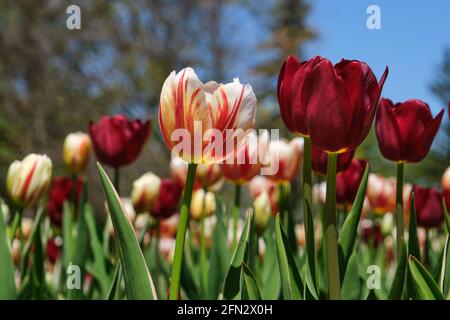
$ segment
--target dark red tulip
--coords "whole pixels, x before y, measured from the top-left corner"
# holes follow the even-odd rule
[[[370,220],[366,219],[361,222],[361,234],[362,238],[365,243],[371,244],[375,247],[376,247],[381,243],[383,239],[381,231],[380,223],[377,221],[373,222]]]
[[[327,175],[327,153],[321,150],[314,145],[312,147],[312,168],[314,172],[320,175]],[[352,150],[347,152],[341,153],[337,155],[337,168],[336,172],[339,173],[344,171],[348,169],[352,161],[355,151],[356,150]]]
[[[306,110],[307,104],[302,102],[302,95],[304,82],[313,68],[325,58],[317,56],[307,61],[302,62],[294,56],[289,56],[282,65],[278,78],[277,91],[277,95],[280,109],[281,117],[286,126],[290,131],[300,135],[309,136],[306,120]]]
[[[60,227],[62,222],[63,212],[63,205],[65,201],[71,201],[73,196],[73,190],[74,186],[72,178],[68,177],[55,177],[52,182],[49,194],[48,211],[49,216],[51,221],[53,225]],[[79,199],[83,183],[82,177],[78,177],[76,184],[76,194],[77,200]]]
[[[181,197],[182,189],[178,183],[173,179],[166,178],[161,180],[159,195],[151,211],[151,215],[156,218],[168,218],[174,214],[178,206]]]
[[[322,59],[311,70],[303,83],[300,103],[306,106],[306,122],[312,143],[322,150],[327,152],[340,153],[354,149],[361,144],[369,132],[376,112],[379,98],[388,72],[387,67],[379,83],[368,65],[363,62],[352,60],[342,60],[334,66],[328,59]]]
[[[49,261],[53,264],[57,261],[60,256],[61,252],[62,245],[61,240],[60,238],[50,238],[47,240],[46,251],[46,255]]]
[[[354,159],[351,163],[350,167],[346,170],[336,176],[336,202],[339,204],[352,204],[355,198],[367,164],[367,160],[358,160]]]
[[[380,150],[384,157],[392,161],[413,162],[420,162],[428,153],[439,128],[444,112],[444,108],[434,119],[431,113],[429,106],[425,103],[419,100],[408,100],[403,103],[398,103],[394,105],[392,101],[388,99],[381,99],[379,108],[376,118],[376,134]]]
[[[442,194],[435,188],[427,188],[416,185],[413,187],[414,197],[414,202],[416,213],[417,221],[417,225],[421,227],[428,228],[434,228],[439,227],[442,223],[444,219],[441,203],[442,203]]]
[[[150,121],[143,123],[139,119],[135,120],[131,120],[122,115],[102,117],[98,123],[89,122],[89,131],[96,156],[100,162],[115,168],[127,165],[135,161],[149,137],[151,128]]]

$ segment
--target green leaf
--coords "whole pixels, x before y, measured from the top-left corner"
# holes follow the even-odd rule
[[[306,278],[306,283],[310,293],[316,299],[318,299],[318,293],[319,289],[316,271],[315,248],[314,227],[311,206],[307,198],[304,203],[306,207],[305,214],[305,233],[307,230],[306,253],[306,263],[307,267]]]
[[[415,290],[416,294],[416,299],[421,300],[444,300],[444,297],[441,292],[438,286],[430,274],[422,264],[413,256],[409,256],[408,264],[410,273]]]
[[[283,294],[283,298],[287,300],[302,299],[302,295],[304,288],[297,264],[290,248],[287,237],[281,224],[279,215],[277,215],[275,223],[276,235],[276,243],[278,262],[281,280],[281,285]]]
[[[447,233],[450,233],[450,218],[448,212],[448,210],[446,206],[445,200],[446,199],[442,198],[442,207],[444,215],[445,222]]]
[[[4,216],[0,206],[0,259],[1,263],[0,272],[0,300],[11,300],[16,298],[16,292],[14,271],[14,267],[7,235],[5,222],[3,218]]]
[[[93,261],[92,265],[89,269],[95,279],[99,282],[101,294],[102,297],[107,297],[109,286],[109,278],[107,272],[105,258],[102,245],[97,232],[95,218],[91,206],[85,204],[85,211],[84,209],[86,223],[89,234],[89,241],[93,256]]]
[[[411,195],[410,204],[410,217],[409,228],[408,249],[409,255],[411,255],[415,257],[419,260],[421,259],[420,251],[420,247],[418,238],[417,229],[417,222],[414,201],[415,196],[413,191]]]
[[[349,261],[347,269],[348,271],[345,275],[342,283],[342,287],[341,291],[342,295],[342,299],[347,300],[357,300],[361,298],[361,278],[359,274],[358,267],[358,263],[359,261],[357,255],[357,250],[351,254]]]
[[[444,247],[442,263],[441,267],[440,280],[439,282],[442,293],[443,291],[444,296],[448,296],[450,289],[450,240],[450,234],[447,234],[445,245]]]
[[[20,267],[22,278],[22,280],[25,276],[26,271],[25,273],[26,264],[28,260],[33,243],[34,239],[35,239],[41,224],[44,215],[43,211],[43,207],[42,206],[38,208],[37,214],[35,220],[34,220],[32,229],[29,237],[24,246],[24,248],[21,256]]]
[[[69,266],[72,261],[75,250],[75,243],[73,233],[73,217],[72,208],[69,202],[65,201],[63,205],[63,219],[62,223],[63,243],[64,243],[63,250],[63,265],[65,269]]]
[[[340,273],[341,281],[343,281],[347,267],[348,262],[351,255],[353,251],[357,235],[358,227],[360,219],[362,209],[365,197],[365,192],[367,184],[369,171],[369,166],[367,163],[363,177],[359,186],[358,191],[351,210],[345,220],[343,224],[339,235],[338,244],[339,255]]]
[[[388,300],[400,300],[402,296],[404,287],[407,267],[407,254],[406,243],[404,239],[402,239],[401,255],[399,260],[391,288],[388,295]]]
[[[116,266],[115,267],[113,277],[109,287],[108,292],[106,296],[106,300],[114,300],[118,298],[118,294],[120,287],[120,281],[122,277],[122,267],[120,261],[118,261]]]
[[[255,277],[250,269],[247,265],[248,264],[242,263],[243,285],[241,296],[246,298],[244,299],[248,300],[261,300],[261,295]]]
[[[245,258],[245,257],[249,235],[251,214],[248,211],[247,214],[246,219],[239,242],[234,251],[229,268],[225,277],[221,298],[228,300],[237,299],[239,294],[241,278],[240,276],[241,272],[241,266]]]
[[[118,249],[123,270],[126,291],[128,299],[137,300],[156,299],[156,292],[150,275],[148,271],[144,257],[141,250],[133,228],[123,208],[119,197],[110,180],[99,163],[97,163],[98,170],[105,193],[111,218],[117,238]]]

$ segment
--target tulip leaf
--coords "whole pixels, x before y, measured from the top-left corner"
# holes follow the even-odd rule
[[[237,299],[240,291],[241,275],[241,266],[244,261],[247,249],[247,245],[249,237],[250,226],[251,216],[251,212],[247,212],[246,220],[238,243],[233,254],[229,268],[225,277],[221,298],[228,300]]]
[[[279,213],[276,217],[275,225],[276,235],[276,245],[279,269],[280,273],[282,291],[284,299],[288,300],[303,299],[302,295],[304,288],[297,264],[292,252],[285,232],[281,224]]]
[[[270,219],[268,227],[264,235],[264,239],[266,246],[261,273],[261,277],[260,288],[263,299],[268,300],[274,300],[279,298],[280,294],[281,284],[278,265],[274,236],[274,219]]]
[[[441,290],[445,296],[449,294],[450,282],[450,240],[450,234],[447,234],[445,245],[444,247],[442,263],[441,267],[440,280],[439,282]]]
[[[415,196],[414,191],[411,195],[410,202],[410,217],[409,228],[408,249],[409,255],[411,255],[415,257],[419,260],[421,259],[420,251],[420,247],[418,238],[417,229],[417,220],[416,215],[415,204],[414,200]]]
[[[6,230],[6,224],[4,220],[4,216],[2,211],[2,207],[0,204],[0,258],[1,262],[0,273],[0,300],[11,300],[16,298],[16,292],[14,271],[14,267],[11,254],[8,238]]]
[[[439,287],[436,283],[433,278],[424,266],[418,261],[416,257],[410,255],[408,263],[410,273],[415,290],[415,298],[419,300],[444,300],[444,297]]]
[[[351,255],[353,251],[357,235],[358,227],[360,219],[362,209],[365,197],[365,192],[367,184],[369,171],[369,166],[367,163],[363,177],[359,186],[357,194],[350,212],[346,218],[342,226],[339,236],[338,243],[340,271],[341,281],[343,281],[347,267],[348,262]]]
[[[358,271],[358,263],[359,261],[357,256],[358,252],[354,251],[350,257],[347,268],[348,272],[345,274],[342,285],[342,299],[347,300],[355,300],[360,299],[361,293],[361,277]]]
[[[31,232],[29,237],[26,242],[24,246],[23,251],[21,256],[20,267],[22,278],[24,278],[25,274],[25,270],[26,264],[28,260],[32,246],[33,246],[33,240],[34,240],[36,236],[35,236],[39,229],[44,215],[43,211],[43,207],[40,207],[34,220]]]
[[[243,284],[242,288],[241,293],[242,298],[246,300],[261,300],[261,295],[255,277],[250,269],[245,262],[242,265]]]
[[[121,262],[117,260],[117,263],[114,269],[113,277],[106,297],[106,300],[113,300],[118,299],[120,287],[120,283],[122,278],[122,269]]]
[[[400,300],[402,296],[405,282],[407,266],[407,252],[406,243],[404,239],[402,239],[402,243],[400,259],[399,259],[397,267],[388,297],[389,300]]]
[[[442,209],[444,216],[445,223],[446,227],[447,233],[450,233],[450,218],[448,212],[448,210],[446,206],[445,200],[446,199],[442,198]]]
[[[111,218],[117,238],[117,242],[123,273],[126,291],[128,299],[135,300],[157,299],[155,288],[148,269],[133,228],[126,213],[122,206],[120,199],[110,180],[99,163],[96,163],[106,197]]]
[[[306,262],[307,266],[306,279],[306,283],[309,290],[315,299],[318,299],[318,293],[319,289],[318,284],[316,270],[315,245],[314,230],[313,218],[312,214],[311,205],[308,198],[304,200],[305,207],[305,233],[307,238],[306,241]]]
[[[194,264],[192,260],[191,251],[189,246],[185,246],[184,250],[185,254],[184,253],[182,259],[181,280],[181,286],[185,291],[189,298],[190,299],[200,299],[201,297],[199,286],[196,282],[197,277],[195,273],[195,268]]]
[[[69,266],[72,261],[75,250],[73,231],[73,217],[72,208],[69,202],[65,201],[63,205],[63,216],[62,225],[63,245],[64,243],[63,250],[63,267],[66,268]]]
[[[106,297],[108,292],[109,284],[109,278],[107,272],[104,253],[103,252],[103,248],[101,243],[97,232],[95,219],[94,215],[92,211],[92,207],[86,204],[85,207],[85,218],[87,227],[89,234],[89,239],[90,245],[93,255],[93,262],[92,267],[88,270],[97,280],[100,286],[101,296]]]

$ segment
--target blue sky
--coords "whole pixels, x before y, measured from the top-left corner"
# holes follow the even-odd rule
[[[434,113],[444,107],[432,93],[429,88],[443,55],[444,47],[450,47],[450,1],[445,0],[425,1],[389,0],[309,0],[312,8],[309,20],[310,25],[319,33],[319,39],[307,45],[307,56],[322,55],[335,62],[344,57],[350,59],[357,59],[367,62],[372,68],[375,74],[380,77],[386,65],[390,67],[390,73],[383,91],[383,96],[390,98],[395,101],[401,101],[410,98],[417,98],[428,102]],[[367,7],[372,4],[378,5],[381,10],[381,30],[369,30],[366,26],[366,21],[369,16],[366,12]]]

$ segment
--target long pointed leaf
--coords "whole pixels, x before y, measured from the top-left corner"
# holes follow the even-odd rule
[[[110,180],[99,163],[97,163],[98,170],[105,193],[109,209],[110,214],[117,237],[117,241],[124,277],[126,291],[128,299],[139,300],[156,299],[156,291],[152,280],[147,268],[145,260],[141,250],[133,228],[123,208],[119,197]]]
[[[255,277],[250,269],[247,265],[248,264],[243,263],[242,266],[242,272],[244,281],[243,282],[243,289],[242,296],[246,298],[248,300],[261,300],[261,295]]]
[[[417,229],[417,221],[414,200],[415,197],[414,192],[411,194],[410,205],[410,217],[409,228],[408,249],[409,255],[411,255],[415,257],[419,260],[421,259],[420,251],[420,247],[418,238]]]
[[[10,248],[6,231],[6,225],[3,218],[4,216],[0,206],[0,266],[0,300],[10,300],[16,298],[16,292],[14,272],[14,267],[10,250]]]
[[[418,261],[416,257],[410,256],[408,262],[410,274],[413,282],[416,294],[416,299],[423,300],[444,300],[444,297],[441,292],[438,286],[430,274],[422,264]]]
[[[394,278],[388,297],[389,300],[397,300],[401,299],[405,282],[405,278],[407,267],[407,254],[406,243],[404,239],[402,239],[402,243],[401,254],[397,267]]]
[[[444,248],[442,263],[441,268],[440,278],[439,285],[445,297],[449,294],[450,284],[450,234],[447,234],[446,240]]]

